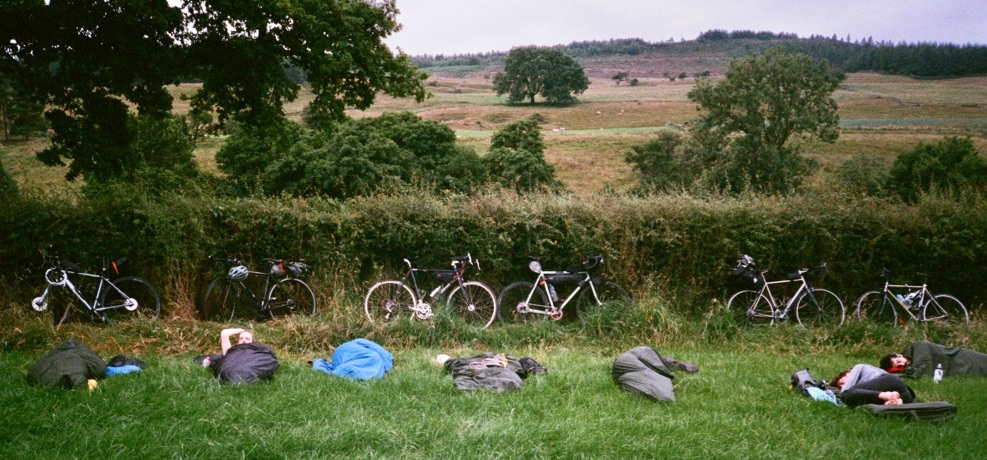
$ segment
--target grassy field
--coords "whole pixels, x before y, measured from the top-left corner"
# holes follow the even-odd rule
[[[142,356],[149,366],[144,372],[108,378],[92,392],[46,389],[27,386],[23,376],[38,353],[10,352],[0,355],[0,401],[6,413],[0,441],[0,457],[5,458],[491,458],[880,458],[983,458],[978,441],[987,426],[987,395],[982,378],[948,378],[940,385],[929,380],[909,381],[921,401],[949,400],[961,409],[950,422],[928,423],[876,418],[866,413],[800,397],[787,388],[792,372],[807,366],[816,378],[826,378],[859,361],[876,362],[876,355],[863,358],[834,353],[742,349],[726,347],[659,348],[660,353],[699,364],[698,374],[677,374],[675,403],[658,403],[619,391],[608,373],[611,362],[622,351],[619,346],[584,346],[508,347],[497,351],[534,358],[549,370],[547,375],[530,377],[522,390],[505,394],[456,392],[451,379],[432,359],[441,352],[465,357],[488,348],[480,346],[448,348],[420,347],[395,351],[396,368],[383,380],[360,383],[335,378],[311,369],[304,361],[330,355],[330,350],[279,354],[282,366],[272,383],[233,387],[221,384],[192,362],[192,354]],[[777,328],[750,335],[779,346],[793,331]]]

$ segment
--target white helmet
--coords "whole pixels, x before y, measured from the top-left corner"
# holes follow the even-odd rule
[[[233,267],[229,270],[227,275],[230,280],[237,281],[242,281],[246,279],[248,275],[248,268],[242,265],[238,265]]]

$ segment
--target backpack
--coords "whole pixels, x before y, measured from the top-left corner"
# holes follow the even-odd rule
[[[823,390],[829,390],[829,385],[823,380],[814,379],[809,372],[808,368],[803,368],[794,373],[791,378],[791,390],[809,397],[808,388],[813,387]]]

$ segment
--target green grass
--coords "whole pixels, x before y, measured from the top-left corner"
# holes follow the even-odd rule
[[[680,374],[677,379],[677,402],[661,404],[619,391],[609,375],[609,367],[618,352],[590,347],[543,347],[499,349],[517,356],[532,356],[550,370],[547,375],[529,378],[522,390],[505,394],[486,392],[467,394],[455,392],[451,380],[432,359],[444,349],[397,350],[395,369],[384,380],[360,383],[334,378],[308,368],[303,359],[329,355],[329,350],[307,356],[281,356],[282,366],[272,383],[233,387],[221,384],[192,362],[190,355],[144,357],[150,367],[142,373],[108,378],[94,391],[65,391],[26,386],[23,376],[37,353],[5,353],[0,364],[0,401],[6,414],[0,442],[0,457],[7,459],[34,458],[625,458],[880,458],[894,451],[894,458],[981,458],[980,435],[987,429],[986,396],[983,378],[952,378],[936,386],[929,380],[909,381],[922,401],[949,400],[961,408],[957,418],[943,423],[918,423],[874,418],[870,415],[797,396],[787,389],[791,373],[807,365],[816,378],[825,378],[859,359],[832,353],[821,354],[732,351],[710,347],[658,350],[665,354],[697,363],[701,369],[698,374]],[[486,349],[456,349],[460,357]]]

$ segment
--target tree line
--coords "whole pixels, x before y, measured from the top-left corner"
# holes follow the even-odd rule
[[[665,54],[671,56],[680,56],[687,53],[722,52],[736,56],[759,54],[773,47],[780,47],[791,53],[803,53],[817,60],[825,59],[833,66],[845,72],[873,72],[897,75],[943,78],[987,74],[987,46],[978,44],[908,43],[875,42],[871,37],[852,41],[848,38],[826,37],[815,35],[803,38],[791,33],[711,30],[702,33],[694,40],[685,41],[649,42],[639,38],[573,42],[552,47],[575,59],[610,56],[634,56],[644,54]],[[411,60],[420,68],[462,66],[483,67],[501,65],[507,56],[507,51],[471,54],[414,56]]]

